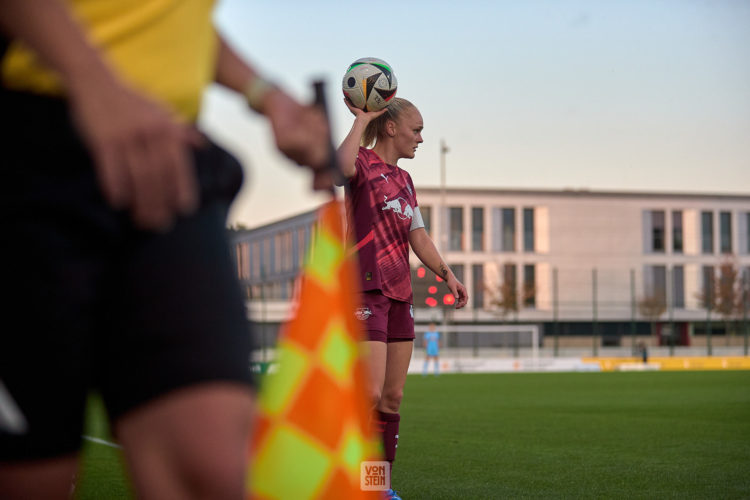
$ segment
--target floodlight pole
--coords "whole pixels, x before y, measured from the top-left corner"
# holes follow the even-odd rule
[[[743,292],[743,319],[744,341],[744,355],[748,357],[748,337],[749,333],[748,324],[748,294],[750,290],[750,269],[745,269],[743,276],[743,284],[742,288]]]
[[[636,352],[636,303],[635,280],[635,270],[631,268],[630,272],[631,306],[631,320],[630,324],[631,334],[631,345],[632,353],[635,354]]]
[[[557,357],[559,352],[559,308],[558,285],[558,271],[557,267],[553,267],[553,304],[554,338],[554,357]]]
[[[666,272],[667,276],[667,296],[666,298],[668,306],[669,320],[670,327],[669,348],[670,356],[674,356],[675,342],[675,333],[674,310],[674,293],[673,289],[674,283],[674,278],[673,269],[669,268]]]
[[[446,154],[450,151],[442,138],[440,144],[440,179],[441,201],[441,209],[440,218],[441,224],[439,240],[439,249],[442,254],[448,250],[448,236],[447,232],[448,224],[448,212],[446,198]]]
[[[598,356],[598,345],[599,341],[598,334],[598,324],[597,283],[597,269],[593,267],[592,272],[592,331],[593,343],[592,348],[594,357]]]
[[[448,248],[447,241],[448,237],[447,232],[448,223],[447,218],[446,185],[446,174],[445,155],[449,150],[442,138],[440,144],[440,189],[441,195],[438,234],[438,250],[443,256]],[[448,342],[449,338],[447,330],[447,326],[449,322],[448,313],[445,307],[442,307],[443,317],[443,329],[446,334],[446,347],[448,347]]]

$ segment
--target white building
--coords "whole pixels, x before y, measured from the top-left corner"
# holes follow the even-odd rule
[[[739,273],[734,282],[739,288],[742,275],[750,281],[750,195],[719,195],[670,193],[527,190],[417,188],[418,200],[428,231],[446,260],[469,290],[470,298],[467,308],[451,313],[453,323],[494,323],[500,319],[539,324],[546,336],[600,336],[604,343],[618,343],[620,338],[631,333],[648,334],[651,320],[658,319],[662,327],[672,326],[677,343],[689,343],[691,335],[709,329],[715,334],[724,332],[723,317],[716,310],[708,312],[703,299],[718,296],[714,284],[721,280],[722,265]],[[240,276],[253,299],[254,318],[261,318],[259,296],[263,289],[264,317],[273,322],[285,313],[293,279],[315,215],[311,212],[256,229],[234,233]],[[433,282],[434,274],[418,272],[419,262],[413,255],[416,320],[443,319],[441,307],[430,308],[424,303],[427,296],[441,300],[445,288]],[[748,305],[733,312],[731,318],[741,325]],[[510,289],[517,291],[517,309],[508,298]],[[438,292],[430,294],[429,287],[435,285]],[[735,297],[740,304],[741,293],[736,289]],[[506,303],[505,311],[496,302]]]

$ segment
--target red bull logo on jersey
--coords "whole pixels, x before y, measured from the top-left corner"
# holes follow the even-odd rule
[[[358,307],[355,312],[355,316],[358,320],[362,321],[366,321],[373,314],[369,307]]]
[[[401,220],[408,219],[412,219],[414,214],[413,209],[407,201],[400,197],[388,201],[388,197],[384,195],[384,204],[382,208],[383,211],[388,210],[392,210]]]

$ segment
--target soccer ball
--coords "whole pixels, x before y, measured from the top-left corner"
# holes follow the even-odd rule
[[[351,64],[343,77],[342,88],[344,94],[355,107],[368,111],[377,111],[384,108],[396,94],[397,88],[397,80],[393,71],[389,64],[378,58],[361,58]]]

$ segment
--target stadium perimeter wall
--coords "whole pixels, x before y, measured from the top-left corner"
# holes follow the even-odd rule
[[[740,356],[713,356],[694,357],[679,356],[675,357],[650,357],[646,363],[636,357],[559,357],[555,358],[541,357],[536,360],[529,358],[506,358],[440,357],[440,373],[486,373],[539,372],[601,372],[624,371],[649,371],[750,370],[750,357]],[[408,373],[413,374],[423,373],[424,357],[412,357]],[[428,374],[434,373],[434,365],[431,360],[428,366]]]

